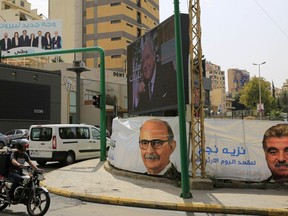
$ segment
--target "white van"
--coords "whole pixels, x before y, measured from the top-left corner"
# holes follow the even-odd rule
[[[28,150],[31,160],[35,160],[40,165],[45,165],[49,161],[58,161],[66,165],[71,164],[78,160],[92,158],[100,156],[100,133],[99,129],[93,126],[84,124],[45,124],[43,125],[31,125],[29,131],[29,142],[30,142]],[[106,147],[109,147],[111,140],[106,137]]]

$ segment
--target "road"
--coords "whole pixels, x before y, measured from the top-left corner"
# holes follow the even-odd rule
[[[154,216],[216,216],[220,216],[224,214],[199,213],[188,212],[176,211],[172,211],[155,209],[151,209],[132,207],[128,207],[112,205],[101,204],[86,202],[81,201],[81,200],[64,197],[52,194],[50,194],[51,198],[51,204],[46,216],[63,216],[70,215],[68,216],[91,215],[100,216],[104,215],[119,216],[135,216],[133,215],[142,216],[147,216],[145,215]],[[0,213],[0,215],[7,216],[11,215],[27,216],[26,206],[18,204],[20,205],[11,206]],[[48,163],[47,165],[40,167],[44,169],[46,173],[50,172],[61,167],[60,163]]]

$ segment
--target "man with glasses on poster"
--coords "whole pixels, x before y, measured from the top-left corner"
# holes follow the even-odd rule
[[[174,151],[176,147],[176,142],[174,139],[174,135],[169,123],[160,119],[150,119],[145,122],[140,128],[139,145],[143,162],[147,170],[147,174],[152,175],[162,176],[165,178],[176,180],[178,184],[181,179],[181,175],[170,161],[170,156]]]

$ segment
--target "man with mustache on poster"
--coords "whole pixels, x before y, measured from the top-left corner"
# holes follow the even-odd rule
[[[273,175],[266,181],[269,182],[288,182],[288,124],[278,124],[271,127],[264,133],[263,140],[262,142],[268,167]]]
[[[170,156],[174,151],[176,147],[176,142],[174,139],[174,135],[169,123],[160,119],[149,119],[141,126],[140,130],[139,145],[143,162],[147,170],[147,173],[151,175],[163,176],[165,178],[176,180],[178,183],[181,179],[181,175],[170,161]]]

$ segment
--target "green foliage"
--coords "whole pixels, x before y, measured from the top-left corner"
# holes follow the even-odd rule
[[[241,94],[236,94],[234,98],[235,101],[232,102],[232,106],[235,107],[235,110],[246,110],[247,109],[246,106],[240,103],[240,98]]]
[[[249,83],[246,84],[240,94],[240,98],[239,102],[247,107],[248,109],[255,110],[257,109],[257,105],[259,102],[259,78],[257,77],[252,77]],[[269,113],[272,109],[277,107],[277,105],[276,100],[272,97],[271,92],[271,87],[269,82],[265,81],[265,79],[261,78],[260,77],[261,97],[261,101],[264,105],[264,107],[265,113]]]

